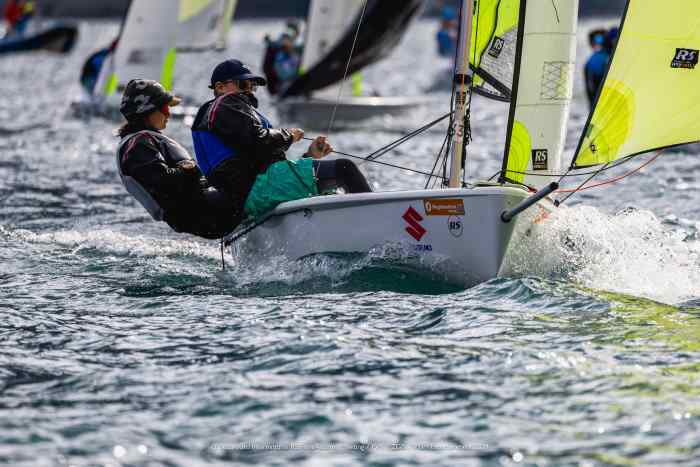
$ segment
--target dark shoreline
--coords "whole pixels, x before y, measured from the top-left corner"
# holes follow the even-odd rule
[[[92,2],[87,3],[83,0],[53,0],[49,1],[37,1],[40,10],[47,16],[85,18],[117,18],[124,15],[130,0],[103,0],[96,4]],[[275,17],[301,17],[305,15],[308,7],[308,0],[286,0],[282,3],[278,0],[239,0],[236,14],[236,18]],[[624,0],[580,0],[580,16],[590,16],[603,15],[608,16],[621,15],[625,2]],[[433,1],[426,10],[427,16],[435,16],[440,12]],[[6,1],[0,0],[0,9]]]

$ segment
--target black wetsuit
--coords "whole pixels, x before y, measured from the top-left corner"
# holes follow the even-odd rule
[[[168,141],[173,142],[163,136],[163,140],[159,141],[149,133],[138,133],[123,146],[119,153],[119,159],[123,173],[136,179],[151,195],[164,211],[164,219],[173,230],[211,239],[220,238],[234,229],[237,223],[232,203],[216,189],[209,186],[198,168],[186,171],[176,166],[182,159],[195,160],[183,149],[176,151],[169,150]]]

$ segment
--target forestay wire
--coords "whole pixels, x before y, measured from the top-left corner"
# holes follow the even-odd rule
[[[327,135],[330,136],[332,128],[342,95],[345,81],[347,77],[357,41],[362,23],[364,19],[367,4],[368,0],[364,0],[360,16],[350,52],[346,65],[342,81],[340,83],[337,98],[329,121]]]

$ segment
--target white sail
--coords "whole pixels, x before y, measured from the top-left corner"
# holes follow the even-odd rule
[[[179,24],[177,38],[177,49],[181,51],[210,49],[216,47],[225,48],[226,37],[228,33],[237,1],[233,0],[181,0],[178,20]]]
[[[228,35],[230,31],[237,4],[237,0],[226,0],[225,2],[224,9],[218,29],[218,38],[215,44],[215,48],[222,50],[226,48],[227,46]]]
[[[522,1],[520,7],[521,48],[512,104],[504,170],[504,178],[540,188],[551,182],[553,177],[545,175],[560,173],[561,157],[565,142],[565,133],[572,96],[575,67],[576,37],[578,0]],[[538,175],[523,175],[523,171]]]
[[[172,89],[173,74],[176,55],[175,47],[178,29],[179,8],[173,8],[173,0],[133,0],[125,21],[115,53],[105,64],[105,69],[98,81],[97,94],[109,98],[125,87],[130,80],[137,78],[158,80],[168,89]]]
[[[301,63],[302,72],[311,68],[323,58],[328,52],[344,35],[349,27],[353,25],[362,10],[365,0],[311,0],[308,11],[305,45]]]

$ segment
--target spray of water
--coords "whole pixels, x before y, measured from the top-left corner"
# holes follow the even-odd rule
[[[671,229],[649,211],[629,209],[613,215],[608,215],[593,207],[587,206],[577,206],[572,208],[562,208],[555,211],[545,220],[521,232],[520,240],[508,253],[505,271],[507,275],[522,276],[538,276],[575,281],[587,287],[624,293],[670,303],[678,303],[700,295],[700,245],[688,231],[679,228]]]
[[[535,224],[523,223],[507,255],[503,273],[510,277],[536,276],[550,279],[572,281],[589,288],[618,292],[674,304],[700,298],[700,242],[697,238],[697,226],[691,222],[664,222],[646,210],[626,210],[612,216],[588,205],[556,209],[546,220]],[[281,257],[260,258],[234,252],[233,258],[227,253],[228,272],[220,277],[238,289],[257,289],[261,284],[290,286],[299,289],[326,287],[337,290],[356,287],[392,287],[410,277],[414,284],[426,280],[440,282],[440,266],[416,262],[415,253],[407,253],[391,245],[378,248],[364,255],[321,255],[294,262]],[[184,258],[190,258],[207,269],[217,270],[220,259],[218,245],[189,239],[157,239],[141,234],[136,235],[109,230],[67,231],[39,234],[24,230],[5,230],[0,231],[4,239],[60,246],[75,254],[89,250],[115,256],[168,258],[181,266]]]
[[[71,230],[37,234],[28,230],[12,230],[0,228],[0,234],[7,239],[27,242],[33,244],[45,244],[58,246],[71,249],[72,254],[87,250],[95,250],[105,254],[120,256],[145,257],[195,257],[211,259],[219,259],[217,244],[190,240],[186,238],[180,239],[156,239],[143,235],[134,235],[106,229],[101,229],[86,231]]]

